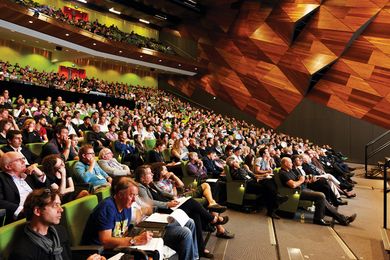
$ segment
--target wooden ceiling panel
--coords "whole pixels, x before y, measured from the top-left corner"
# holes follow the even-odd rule
[[[193,29],[198,37],[204,39],[199,46],[202,59],[210,65],[212,77],[206,85],[200,81],[198,87],[208,91],[212,82],[219,83],[220,87],[226,89],[221,93],[213,92],[222,99],[233,103],[239,108],[271,127],[278,127],[300,102],[306,96],[329,107],[358,118],[362,118],[384,127],[390,128],[386,118],[390,112],[389,101],[389,66],[390,37],[388,2],[380,0],[329,0],[317,1],[283,0],[266,5],[262,4],[255,0],[243,1],[234,17],[234,23],[231,18],[218,17],[220,21],[206,19],[194,24],[185,24],[178,30],[190,33]],[[220,4],[221,8],[208,13],[209,18],[218,12],[222,13],[231,7]],[[217,41],[209,35],[220,35],[224,30],[223,41]],[[294,35],[299,26],[299,36]],[[212,52],[219,52],[217,56]]]

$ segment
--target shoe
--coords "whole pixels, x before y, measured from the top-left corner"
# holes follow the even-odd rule
[[[223,216],[223,218],[222,216],[218,216],[218,218],[216,222],[215,223],[211,223],[211,225],[217,226],[215,225],[222,225],[226,224],[229,220],[229,217],[227,216]],[[222,220],[219,220],[220,217],[221,217],[222,217]]]
[[[348,198],[351,198],[356,197],[356,193],[352,192],[347,192],[349,191],[345,192],[345,196]]]
[[[204,252],[201,254],[201,258],[202,257],[210,259],[213,259],[214,257],[214,255],[212,253],[208,252]]]
[[[338,198],[335,204],[335,206],[339,206],[348,205],[348,202],[339,198]]]
[[[286,195],[283,196],[279,194],[277,194],[276,199],[277,204],[279,205],[287,201],[289,197]]]
[[[313,224],[315,224],[323,226],[332,226],[330,225],[332,224],[327,221],[323,219],[314,219],[313,222]]]
[[[212,204],[214,205],[209,205],[208,208],[208,210],[214,212],[218,213],[222,213],[226,211],[227,207],[226,206],[222,206],[218,204]]]
[[[225,229],[226,230],[222,233],[216,233],[216,237],[221,238],[227,239],[231,239],[235,237],[235,234],[231,233]]]
[[[352,214],[351,216],[347,217],[347,221],[349,225],[351,223],[356,219],[357,215],[356,213]]]
[[[270,213],[267,213],[267,216],[272,218],[275,219],[280,219],[281,217],[274,212]]]

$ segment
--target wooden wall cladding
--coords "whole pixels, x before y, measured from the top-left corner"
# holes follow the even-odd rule
[[[374,18],[360,35],[317,84],[313,90],[309,93],[308,97],[329,107],[360,119],[366,120],[386,128],[390,128],[390,28],[390,4],[388,3]]]
[[[199,87],[248,113],[267,125],[274,128],[278,127],[302,100],[305,96],[338,110],[390,129],[389,117],[390,107],[389,91],[385,85],[389,83],[390,15],[388,0],[319,0],[243,1],[239,7],[234,0],[218,0],[208,5],[207,16],[200,21],[182,25],[180,34],[197,42],[199,50],[198,62],[208,66],[208,73],[200,77],[184,80],[175,77],[169,78],[169,83],[189,96]]]

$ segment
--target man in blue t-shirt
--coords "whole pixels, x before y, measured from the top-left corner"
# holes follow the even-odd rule
[[[138,186],[135,181],[128,177],[121,177],[112,184],[112,196],[99,203],[90,216],[87,223],[83,234],[82,243],[86,245],[94,244],[97,245],[103,245],[105,249],[111,249],[119,247],[138,245],[144,245],[152,239],[152,232],[146,231],[142,232],[138,235],[132,237],[128,236],[130,223],[132,219],[132,210],[131,206],[138,194]],[[163,239],[165,244],[175,250],[179,255],[179,259],[198,259],[195,225],[191,219],[183,228],[177,223],[172,223],[167,226]],[[136,218],[141,217],[138,213]]]

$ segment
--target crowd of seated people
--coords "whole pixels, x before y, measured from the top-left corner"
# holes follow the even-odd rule
[[[18,81],[53,88],[74,92],[83,93],[88,93],[91,91],[96,91],[104,93],[109,96],[130,100],[135,98],[140,87],[117,82],[109,82],[97,79],[98,78],[82,78],[76,77],[69,79],[59,73],[40,71],[27,65],[24,68],[17,63],[12,65],[8,62],[0,61],[0,80],[4,81],[5,80]],[[14,111],[15,116],[24,115],[28,113],[38,114],[42,112],[42,109],[36,101],[32,100],[31,103],[22,105],[17,103],[18,109]],[[32,111],[26,110],[26,106],[35,108]],[[7,102],[11,107],[7,108],[12,108],[12,103]],[[0,103],[4,103],[6,100],[0,100]],[[14,78],[10,76],[14,74]],[[80,111],[81,115],[84,111]],[[26,115],[30,116],[32,115],[28,114]]]
[[[59,8],[57,10],[49,6],[40,4],[31,0],[17,0],[16,2],[22,5],[49,16],[53,18],[57,21],[63,22],[69,24],[98,35],[106,38],[110,40],[122,42],[129,44],[134,45],[140,48],[144,47],[158,51],[164,53],[171,54],[175,54],[172,48],[153,38],[142,36],[134,32],[128,33],[122,31],[115,25],[108,26],[104,24],[100,24],[98,20],[92,21],[86,21],[82,19],[71,18],[67,15]]]
[[[123,179],[123,192],[140,193],[140,198],[153,205],[166,210],[177,205],[175,189],[184,189],[180,180],[183,160],[189,160],[188,164],[193,175],[199,175],[199,187],[191,187],[193,196],[206,197],[206,206],[192,200],[180,208],[195,220],[188,224],[194,237],[182,247],[191,248],[191,254],[212,257],[199,233],[208,225],[216,226],[217,237],[227,239],[235,237],[222,226],[229,218],[215,213],[225,211],[221,204],[225,196],[215,196],[216,193],[227,192],[221,188],[215,193],[215,186],[222,186],[226,180],[225,167],[230,167],[231,177],[239,179],[250,179],[252,192],[264,194],[269,217],[278,218],[275,211],[286,199],[278,194],[278,188],[273,180],[272,173],[275,168],[281,167],[282,181],[287,187],[294,188],[302,185],[307,197],[316,203],[314,224],[329,225],[323,218],[325,213],[331,214],[340,224],[349,225],[357,215],[345,216],[337,211],[337,206],[346,204],[340,196],[353,197],[353,170],[344,162],[342,154],[335,152],[330,146],[319,146],[302,139],[275,132],[271,129],[258,128],[243,121],[213,113],[193,106],[160,90],[142,89],[136,92],[136,108],[132,110],[115,105],[98,103],[89,105],[79,102],[66,103],[60,96],[54,100],[50,97],[41,102],[33,101],[25,107],[30,112],[20,118],[11,116],[19,108],[15,105],[12,111],[5,101],[0,108],[0,136],[5,137],[7,143],[1,148],[0,166],[3,171],[0,175],[0,207],[7,210],[7,223],[24,217],[23,205],[30,191],[41,188],[52,188],[63,194],[66,201],[78,198],[115,184],[118,178],[134,178],[140,183],[134,184]],[[44,144],[40,154],[33,154],[23,143],[40,136],[43,128],[48,139],[33,139]],[[113,196],[104,208],[120,204],[125,208],[134,201],[124,203],[125,199],[120,187],[118,197]],[[218,179],[218,185],[208,185],[201,181],[206,175]],[[111,141],[100,128],[105,126],[119,137]],[[137,148],[154,139],[157,140],[153,149]],[[75,161],[71,173],[63,169],[66,161]],[[75,188],[77,183],[90,185],[88,189]],[[26,105],[23,96],[19,95],[15,102]],[[9,100],[9,91],[3,91],[2,100]],[[108,248],[122,243],[108,243]],[[151,167],[157,175],[153,180]],[[112,224],[103,227],[111,231]],[[108,238],[98,242],[104,245]],[[184,254],[181,248],[177,248],[179,254]],[[98,215],[89,220],[95,222]],[[70,126],[75,129],[70,135]],[[92,141],[90,134],[97,136]]]

